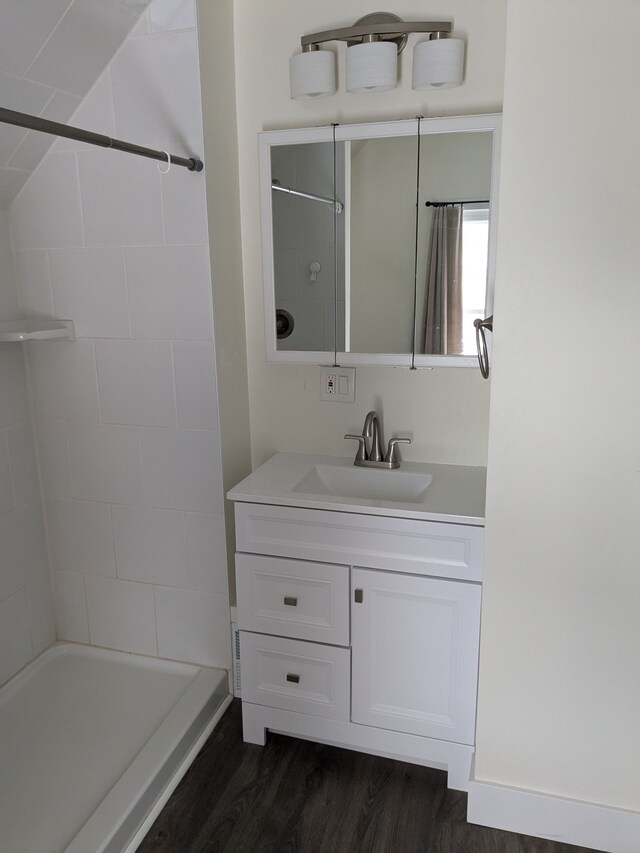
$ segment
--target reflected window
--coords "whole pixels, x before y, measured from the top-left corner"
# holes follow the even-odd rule
[[[464,205],[462,221],[462,291],[463,313],[463,353],[474,353],[476,345],[475,340],[475,330],[473,324],[475,319],[484,317],[485,307],[487,276],[489,223],[489,205],[470,205]]]

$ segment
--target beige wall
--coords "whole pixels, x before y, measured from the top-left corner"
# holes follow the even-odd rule
[[[640,810],[640,618],[640,397],[638,390],[640,287],[638,163],[640,159],[640,67],[637,54],[640,8],[635,0],[615,0],[606,6],[616,37],[602,30],[602,4],[594,0],[509,0],[501,205],[488,479],[487,531],[475,778],[627,809]]]
[[[260,3],[235,0],[235,56],[243,261],[253,465],[258,465],[278,450],[351,454],[342,437],[345,432],[360,431],[365,413],[375,405],[385,411],[386,432],[413,432],[414,444],[403,452],[406,458],[466,464],[484,464],[486,460],[489,385],[472,369],[416,371],[358,367],[355,405],[319,401],[319,371],[317,366],[267,364],[265,355],[260,246],[257,135],[263,129],[407,118],[420,113],[426,116],[500,111],[502,103],[505,1],[477,2],[473,0],[452,0],[443,5],[408,0],[399,12],[406,20],[452,18],[455,34],[468,39],[467,78],[463,87],[427,93],[413,92],[410,87],[410,64],[414,35],[402,59],[402,80],[397,90],[371,95],[356,95],[344,93],[344,47],[339,47],[341,91],[334,97],[310,102],[289,100],[288,57],[299,49],[300,35],[334,26],[349,25],[372,10],[369,0],[353,0],[347,6],[337,0],[319,3],[308,0],[266,0]]]
[[[250,440],[240,227],[233,35],[233,0],[198,0],[198,21],[206,172],[213,301],[223,485],[225,493],[250,473]],[[233,505],[225,500],[225,517],[229,579],[231,599],[235,601],[235,530],[233,522]]]

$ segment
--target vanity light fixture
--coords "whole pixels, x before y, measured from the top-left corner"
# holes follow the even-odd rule
[[[397,16],[389,13],[374,13],[361,18],[351,27],[329,30],[306,35],[301,38],[302,52],[291,57],[289,65],[291,99],[300,99],[331,96],[336,92],[335,54],[332,50],[321,49],[320,45],[330,41],[347,41],[346,64],[346,89],[350,92],[359,93],[389,90],[397,86],[397,58],[404,48],[409,33],[429,33],[429,40],[418,43],[414,50],[412,85],[413,89],[444,88],[460,85],[463,77],[464,41],[447,37],[452,28],[451,22],[405,22]]]

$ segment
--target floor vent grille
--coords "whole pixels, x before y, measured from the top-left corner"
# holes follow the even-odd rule
[[[241,696],[241,677],[240,654],[240,632],[237,623],[232,623],[231,627],[232,637],[233,671],[233,688],[234,696],[240,698]]]

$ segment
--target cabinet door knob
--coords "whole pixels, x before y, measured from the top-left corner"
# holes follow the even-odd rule
[[[298,684],[300,680],[300,676],[298,674],[294,674],[288,673],[286,676],[286,680],[289,682],[293,683]]]
[[[363,589],[355,589],[354,594],[354,602],[357,603],[363,603]]]
[[[297,606],[297,597],[289,596],[284,596],[284,605],[291,606]]]

